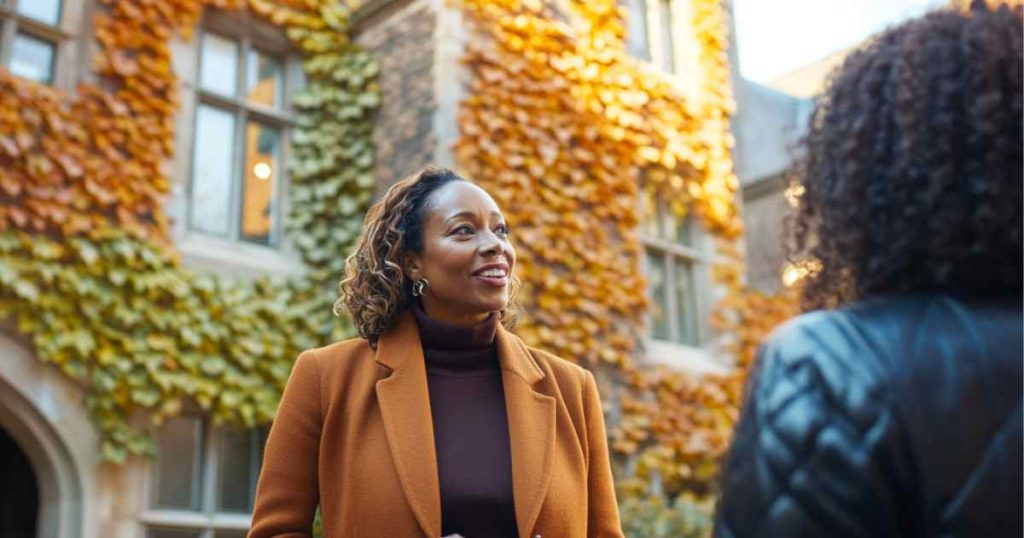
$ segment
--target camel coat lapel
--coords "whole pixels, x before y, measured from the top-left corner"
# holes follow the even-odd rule
[[[376,355],[376,360],[394,371],[390,376],[377,382],[376,389],[387,440],[403,490],[422,530],[429,537],[441,537],[441,515],[438,473],[425,364],[417,326],[414,318],[409,314],[401,319],[396,327],[379,340]]]
[[[534,391],[534,385],[544,378],[545,374],[534,361],[524,344],[499,326],[496,336],[506,403],[511,447],[514,499],[517,528],[521,537],[528,537],[535,524],[545,498],[552,471],[552,461],[555,448],[555,398]]]
[[[412,315],[407,313],[378,343],[375,360],[393,371],[390,376],[377,382],[376,390],[389,447],[403,490],[421,528],[427,536],[440,536],[442,526],[437,465],[425,364],[417,325]],[[496,339],[501,368],[511,446],[513,490],[516,520],[520,535],[526,537],[536,522],[550,482],[555,444],[555,398],[535,391],[533,386],[546,376],[520,340],[499,326]]]

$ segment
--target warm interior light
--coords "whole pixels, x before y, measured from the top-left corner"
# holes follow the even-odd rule
[[[255,164],[253,169],[253,173],[258,179],[262,180],[266,180],[270,178],[272,173],[272,169],[270,165],[264,162],[260,162]]]
[[[798,183],[793,182],[787,187],[784,193],[785,198],[791,207],[798,207],[800,198],[805,192],[805,188]]]
[[[782,274],[782,278],[783,284],[787,287],[792,286],[804,278],[811,274],[821,270],[822,267],[820,262],[816,260],[809,261],[798,264],[786,264]]]
[[[783,284],[787,287],[789,287],[796,283],[802,276],[799,268],[791,264],[787,264],[783,271],[782,278]]]

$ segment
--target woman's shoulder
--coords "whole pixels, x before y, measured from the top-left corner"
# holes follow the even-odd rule
[[[556,381],[563,391],[568,388],[581,391],[592,375],[589,370],[575,363],[549,352],[530,346],[525,346],[531,356],[545,374],[553,376]]]
[[[336,375],[351,377],[361,372],[374,373],[381,368],[374,359],[374,351],[365,338],[358,337],[338,341],[319,347],[306,350],[301,353],[297,362],[310,361],[322,377],[332,377]]]
[[[361,337],[356,337],[337,341],[320,347],[312,348],[306,350],[301,354],[313,357],[318,362],[328,362],[355,355],[366,354],[372,354],[373,351],[366,339]]]
[[[919,348],[914,343],[926,341],[963,339],[979,332],[979,327],[990,325],[996,328],[991,336],[1003,333],[1011,327],[1018,327],[1018,340],[1021,315],[1020,303],[970,301],[940,293],[883,296],[857,301],[836,309],[812,311],[795,317],[776,328],[764,344],[764,354],[793,361],[812,359],[816,362],[866,364],[891,369],[905,368],[915,363],[917,358],[906,353]],[[934,367],[936,362],[931,355],[924,357],[927,366]]]
[[[855,381],[863,383],[876,384],[883,375],[886,348],[873,345],[878,334],[844,310],[820,310],[802,314],[779,325],[764,342],[759,351],[756,369],[766,376],[773,371],[786,378],[786,373],[808,368],[824,372],[823,380],[839,383]],[[847,374],[853,377],[843,380]]]

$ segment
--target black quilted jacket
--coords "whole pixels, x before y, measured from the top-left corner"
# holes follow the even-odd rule
[[[782,326],[762,348],[750,385],[732,449],[725,467],[715,530],[718,538],[751,537],[1020,537],[1022,533],[1022,476],[1022,309],[1019,297],[1003,304],[967,302],[935,295],[876,299],[855,304],[840,310],[808,313]]]

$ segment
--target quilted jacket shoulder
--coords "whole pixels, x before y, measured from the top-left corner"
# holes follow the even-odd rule
[[[877,299],[838,310],[805,314],[779,328],[760,351],[723,476],[723,494],[716,523],[716,535],[724,538],[756,536],[900,537],[909,536],[1021,536],[1022,477],[1021,408],[1022,388],[1021,303],[971,303],[937,295]]]

